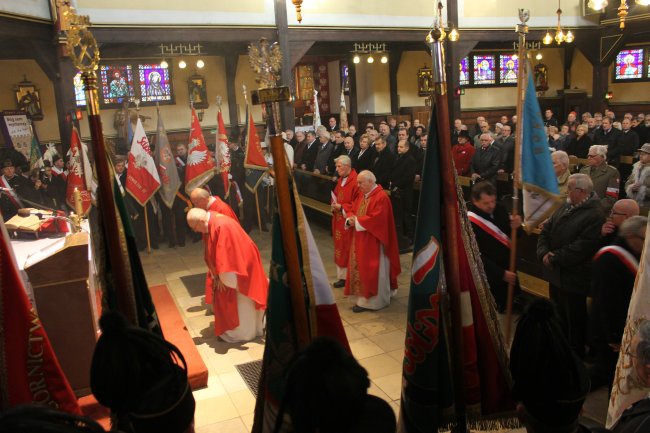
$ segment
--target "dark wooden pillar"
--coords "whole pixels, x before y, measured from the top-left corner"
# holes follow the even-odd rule
[[[606,106],[605,97],[609,84],[609,79],[608,75],[609,69],[608,65],[601,64],[593,65],[593,77],[592,96],[590,108],[593,112],[602,112]]]
[[[232,51],[226,54],[225,58],[226,80],[228,107],[231,129],[230,133],[232,137],[236,137],[239,138],[240,133],[237,102],[235,84],[235,79],[239,55],[236,51]]]
[[[365,125],[358,125],[358,114],[357,91],[356,68],[354,64],[348,64],[349,68],[349,79],[350,83],[349,100],[350,104],[349,111],[350,115],[349,120],[349,124],[354,124],[360,134],[364,133],[365,129]]]
[[[402,48],[398,49],[394,49],[390,51],[389,64],[389,78],[391,109],[391,114],[395,115],[399,114],[399,102],[397,90],[397,73],[399,69],[402,53]]]
[[[289,43],[288,22],[287,17],[286,0],[275,0],[275,18],[277,30],[278,42],[283,55],[281,74],[281,84],[287,86],[291,87],[291,70],[292,66],[291,57],[291,51]],[[282,102],[280,106],[283,127],[286,128],[294,129],[295,125],[295,111],[292,103]]]
[[[447,70],[448,95],[450,119],[453,123],[453,119],[460,118],[461,112],[461,102],[460,97],[456,95],[455,91],[459,84],[460,75],[459,66],[461,60],[469,54],[474,47],[478,44],[478,40],[463,40],[461,32],[461,39],[456,42],[447,42],[447,54],[445,59]]]
[[[574,48],[575,46],[571,44],[567,44],[564,48],[564,63],[563,86],[564,89],[571,89],[571,77],[570,72],[574,55]]]

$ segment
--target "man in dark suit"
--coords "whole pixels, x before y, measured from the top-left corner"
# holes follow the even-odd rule
[[[416,161],[410,153],[408,140],[403,140],[398,142],[397,149],[398,155],[393,166],[390,177],[391,195],[391,199],[399,247],[400,251],[406,252],[412,246],[413,228],[412,206],[413,192],[413,185],[416,173]]]
[[[330,117],[328,123],[327,131],[330,132],[338,131],[339,129],[338,125],[335,117]]]
[[[376,184],[381,186],[385,189],[389,189],[390,185],[391,173],[396,158],[394,154],[388,150],[386,140],[382,137],[378,137],[375,142],[375,146],[376,152],[371,170],[377,179]]]
[[[326,131],[319,131],[319,138],[318,151],[316,155],[313,168],[313,172],[319,174],[326,174],[327,172],[329,157],[333,149],[333,145],[330,141],[330,133]]]
[[[341,131],[336,131],[333,135],[334,137],[333,148],[330,154],[327,166],[328,170],[327,171],[328,174],[335,175],[335,161],[337,157],[345,153],[344,141],[345,133]]]
[[[477,181],[478,178],[489,181],[496,186],[496,176],[502,162],[502,158],[500,150],[494,145],[494,141],[490,133],[485,133],[480,136],[480,146],[477,150],[472,158],[471,167],[472,176],[471,177],[473,181]]]
[[[501,149],[502,157],[502,162],[501,169],[507,173],[512,173],[514,168],[514,151],[515,147],[514,138],[511,133],[511,129],[510,125],[504,125],[502,129],[502,134],[499,139],[495,140],[495,144]]]
[[[16,215],[19,208],[30,207],[35,207],[28,202],[22,200],[28,200],[34,202],[40,197],[37,190],[32,182],[21,175],[16,174],[15,167],[11,159],[7,159],[2,164],[2,175],[0,178],[0,186],[4,189],[0,195],[0,210],[5,221]]]
[[[622,153],[622,147],[619,140],[622,134],[620,130],[613,128],[611,119],[607,116],[603,117],[601,128],[597,130],[594,135],[594,144],[607,145],[608,164],[618,168],[619,162],[619,158]]]
[[[316,135],[314,131],[308,131],[306,140],[308,144],[303,151],[302,156],[300,163],[300,169],[308,171],[313,171],[314,167],[315,160],[318,153],[319,146],[316,139]]]
[[[359,148],[355,147],[355,143],[353,137],[347,136],[344,140],[344,150],[342,154],[348,156],[350,159],[353,167],[356,165],[357,157],[359,153]]]

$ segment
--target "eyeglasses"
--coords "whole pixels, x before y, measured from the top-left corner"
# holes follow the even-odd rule
[[[610,215],[624,216],[628,216],[627,215],[626,213],[618,212],[617,212],[613,210],[610,213]]]
[[[587,158],[590,159],[595,158],[599,156],[602,156],[597,154],[595,155],[587,155]]]

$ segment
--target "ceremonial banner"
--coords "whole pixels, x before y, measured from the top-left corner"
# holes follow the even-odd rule
[[[125,188],[134,198],[139,204],[143,206],[147,203],[160,187],[161,183],[157,168],[153,158],[148,140],[140,119],[138,118],[136,127],[128,156],[128,166],[126,183]]]
[[[204,139],[200,124],[194,108],[192,108],[191,117],[191,124],[188,149],[187,162],[185,169],[185,190],[189,195],[193,189],[204,185],[216,174],[216,167],[213,159],[210,154],[206,145]]]
[[[84,160],[83,147],[77,129],[73,126],[71,135],[70,148],[68,153],[69,159],[69,171],[67,175],[66,202],[72,209],[75,209],[74,202],[74,191],[77,190],[80,192],[83,214],[87,215],[91,207],[91,194],[87,186]]]
[[[76,397],[67,380],[54,353],[46,333],[35,310],[28,299],[22,278],[20,277],[4,222],[0,221],[1,238],[0,243],[0,327],[1,331],[0,336],[0,410],[5,410],[16,405],[33,403],[46,405],[66,412],[81,415]]]
[[[181,182],[165,129],[159,109],[157,109],[158,119],[157,127],[156,144],[155,160],[160,180],[161,181],[160,196],[163,202],[171,209],[173,205],[176,195],[181,185]]]
[[[612,429],[619,420],[623,411],[636,402],[647,397],[650,392],[650,388],[642,388],[635,379],[636,375],[632,363],[631,342],[637,331],[640,324],[646,320],[650,320],[650,225],[647,226],[644,247],[628,310],[627,318],[622,340],[608,407],[606,428]]]
[[[37,138],[35,134],[32,134],[31,146],[30,153],[30,159],[29,157],[30,165],[30,171],[35,169],[40,170],[44,166],[42,153],[41,152],[40,145]]]
[[[259,137],[257,133],[251,113],[247,106],[247,114],[244,132],[245,140],[245,155],[244,166],[246,169],[246,186],[250,191],[254,193],[259,185],[264,174],[268,170],[268,166],[264,158]]]
[[[526,91],[523,106],[523,119],[520,119],[523,132],[523,137],[521,145],[521,165],[520,176],[517,180],[522,188],[525,231],[529,232],[538,227],[540,223],[548,219],[551,215],[562,203],[548,145],[547,135],[544,130],[544,124],[536,94],[532,74],[526,72]],[[527,72],[531,70],[530,64],[522,61],[522,66],[527,67]]]
[[[229,145],[226,131],[221,109],[218,110],[218,125],[215,155],[217,162],[218,169],[221,174],[222,181],[224,186],[224,198],[228,198],[229,194],[230,182],[228,178],[230,170],[231,163]]]
[[[318,97],[318,91],[314,89],[314,111],[313,122],[314,130],[317,130],[318,127],[321,126],[321,121],[319,108]]]
[[[398,430],[403,433],[435,432],[440,427],[448,423],[451,417],[453,403],[451,369],[449,363],[448,345],[446,328],[448,321],[443,320],[441,305],[444,296],[441,292],[444,285],[441,244],[441,190],[438,134],[436,128],[436,107],[433,106],[422,178],[421,191],[413,249],[413,258],[409,297],[401,400]]]
[[[469,426],[474,429],[516,428],[519,424],[514,413],[514,403],[510,398],[510,377],[504,340],[499,328],[495,304],[489,289],[461,190],[454,191],[457,227],[456,245],[446,245],[441,234],[441,226],[449,227],[449,222],[445,223],[443,210],[446,205],[442,196],[442,172],[440,164],[440,153],[450,148],[450,143],[441,142],[437,118],[440,107],[436,104],[432,108],[417,222],[408,310],[402,390],[398,431],[402,433],[424,433],[454,426],[453,394],[460,393],[465,396],[466,414]],[[445,336],[453,334],[454,329],[445,329],[451,322],[447,316],[450,307],[441,291],[445,278],[445,268],[441,266],[441,258],[450,256],[453,249],[458,257],[458,269],[446,270],[458,274],[460,287],[460,313],[462,332],[462,347],[453,348],[462,352],[464,390],[452,390],[449,343]]]
[[[263,372],[258,395],[258,405],[264,405],[263,414],[258,414],[256,409],[256,416],[263,416],[264,431],[272,431],[280,403],[283,397],[283,375],[297,349],[295,325],[292,312],[294,308],[306,307],[311,337],[326,336],[336,340],[349,351],[349,345],[320,255],[305,216],[295,187],[293,195],[295,201],[293,209],[296,213],[298,250],[305,292],[305,306],[293,306],[291,302],[290,289],[287,283],[287,272],[279,214],[276,214],[273,223],[272,254],[269,274],[270,278],[269,295],[266,315],[267,319],[266,342],[263,360]]]
[[[341,131],[347,132],[348,130],[348,125],[347,112],[345,98],[344,94],[344,90],[342,88],[341,92],[340,111],[340,117],[339,126]]]

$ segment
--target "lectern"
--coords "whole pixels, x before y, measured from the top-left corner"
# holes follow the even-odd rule
[[[82,396],[90,393],[89,379],[91,362],[97,335],[96,298],[89,285],[90,261],[88,233],[80,232],[68,236],[56,243],[29,256],[24,269],[28,276],[33,289],[35,303],[37,311],[64,372],[76,394]]]

